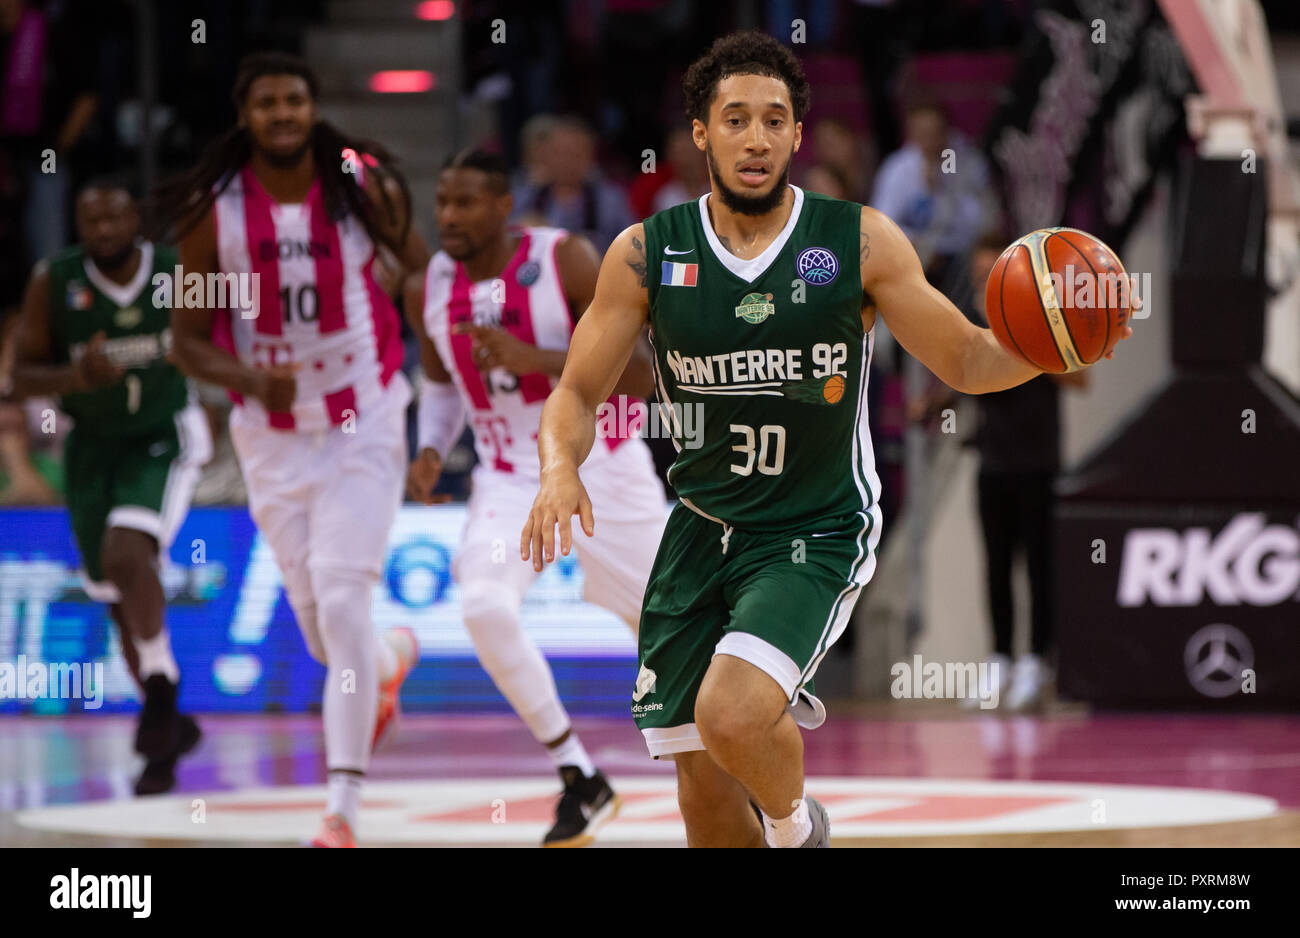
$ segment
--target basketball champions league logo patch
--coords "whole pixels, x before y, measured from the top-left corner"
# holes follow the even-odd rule
[[[519,285],[525,287],[529,287],[536,283],[540,276],[541,272],[540,263],[530,260],[521,265],[516,272],[516,279]]]
[[[839,270],[839,264],[837,258],[830,250],[819,247],[810,247],[800,252],[796,259],[796,270],[799,277],[811,285],[827,285],[835,279]]]

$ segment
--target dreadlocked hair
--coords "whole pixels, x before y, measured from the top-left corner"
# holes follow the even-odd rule
[[[326,212],[336,223],[353,214],[360,220],[371,240],[399,252],[411,225],[411,196],[405,179],[395,167],[396,160],[388,150],[373,140],[351,137],[321,119],[311,128],[310,146]],[[158,185],[146,205],[146,230],[151,238],[182,238],[192,230],[252,156],[252,142],[247,129],[236,125],[207,147],[195,167]],[[239,66],[232,96],[236,109],[242,109],[254,80],[267,75],[292,75],[304,79],[314,102],[319,96],[319,81],[309,66],[298,57],[278,52],[258,52],[244,57]],[[373,203],[350,169],[359,161],[365,163],[365,172],[375,174],[384,212],[391,221],[405,214],[399,237],[387,235]],[[385,184],[391,180],[401,193],[401,204],[395,204]]]

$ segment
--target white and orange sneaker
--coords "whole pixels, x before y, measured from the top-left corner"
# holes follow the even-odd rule
[[[350,825],[341,815],[331,814],[324,817],[320,831],[310,842],[310,846],[316,848],[356,848],[356,843]]]
[[[380,686],[378,708],[372,746],[374,752],[396,727],[400,714],[399,694],[401,686],[419,659],[419,645],[414,633],[410,628],[402,627],[389,630],[382,635],[381,640],[385,641],[394,649],[398,662],[398,669],[393,678]]]

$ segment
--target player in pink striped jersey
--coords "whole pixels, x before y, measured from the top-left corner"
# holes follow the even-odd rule
[[[389,530],[400,503],[406,466],[405,410],[412,394],[401,367],[400,319],[374,276],[376,249],[384,244],[406,271],[423,269],[430,252],[410,226],[410,198],[386,151],[371,142],[350,140],[316,115],[317,79],[302,61],[280,54],[257,54],[241,62],[234,93],[240,123],[207,151],[196,169],[159,189],[159,223],[176,225],[183,273],[257,275],[258,286],[250,308],[174,308],[172,319],[174,357],[184,373],[226,387],[235,403],[230,430],[247,482],[251,514],[278,561],[288,599],[312,656],[327,666],[323,710],[329,783],[326,816],[315,846],[354,846],[361,787],[372,747],[395,712],[398,687],[419,655],[409,629],[377,636],[370,617],[372,591],[381,571]]]
[[[498,156],[474,149],[454,156],[440,176],[436,199],[441,248],[422,277],[408,280],[406,315],[420,338],[425,377],[419,408],[420,444],[408,483],[412,497],[429,503],[441,469],[441,458],[457,440],[469,416],[478,455],[467,520],[455,566],[465,622],[483,666],[557,766],[564,784],[554,825],[543,840],[546,846],[584,846],[618,809],[619,800],[574,733],[547,662],[520,623],[521,601],[537,574],[511,550],[541,477],[536,442],[542,406],[562,371],[573,325],[592,300],[600,259],[590,242],[554,228],[507,228],[511,206],[505,162]],[[665,498],[647,446],[634,432],[607,435],[581,473],[603,522],[593,539],[579,543],[585,598],[623,617],[635,635],[643,592],[665,522]],[[648,345],[635,350],[613,394],[647,395],[653,387]]]

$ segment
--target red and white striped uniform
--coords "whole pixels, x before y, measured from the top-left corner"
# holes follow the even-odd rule
[[[214,202],[214,218],[220,270],[224,273],[258,274],[260,283],[252,310],[220,310],[214,319],[213,341],[253,367],[298,362],[296,399],[291,411],[268,413],[258,400],[246,400],[232,391],[238,419],[280,430],[309,432],[327,429],[378,406],[400,368],[403,356],[398,313],[373,276],[375,247],[360,220],[350,215],[339,223],[328,218],[317,177],[303,204],[278,204],[262,186],[249,166],[244,167]]]
[[[541,349],[565,350],[574,328],[555,259],[556,246],[568,233],[558,229],[535,227],[521,230],[519,247],[499,277],[472,283],[463,266],[441,251],[431,260],[426,279],[424,324],[460,393],[474,431],[478,457],[461,547],[455,562],[455,574],[463,589],[475,590],[470,584],[490,584],[494,594],[517,606],[537,574],[512,550],[503,557],[499,545],[516,544],[539,485],[538,431],[542,408],[557,379],[543,374],[515,376],[498,367],[484,375],[472,361],[472,336],[452,334],[453,326],[464,321],[500,328]],[[583,596],[634,624],[665,521],[665,496],[646,443],[636,435],[637,422],[617,433],[600,434],[579,472],[598,520],[595,537],[576,536],[575,545],[585,574]]]
[[[574,327],[555,259],[556,246],[568,233],[562,229],[532,227],[519,230],[519,247],[499,277],[472,283],[463,265],[441,251],[432,259],[426,274],[424,320],[427,332],[460,392],[468,412],[480,465],[535,481],[539,475],[537,438],[542,408],[557,379],[543,373],[515,376],[500,367],[483,374],[472,361],[472,335],[452,333],[453,326],[466,322],[498,328],[533,346],[550,350],[566,350]],[[598,439],[585,466],[596,466],[628,436],[611,434]],[[609,399],[617,407],[617,397]]]

